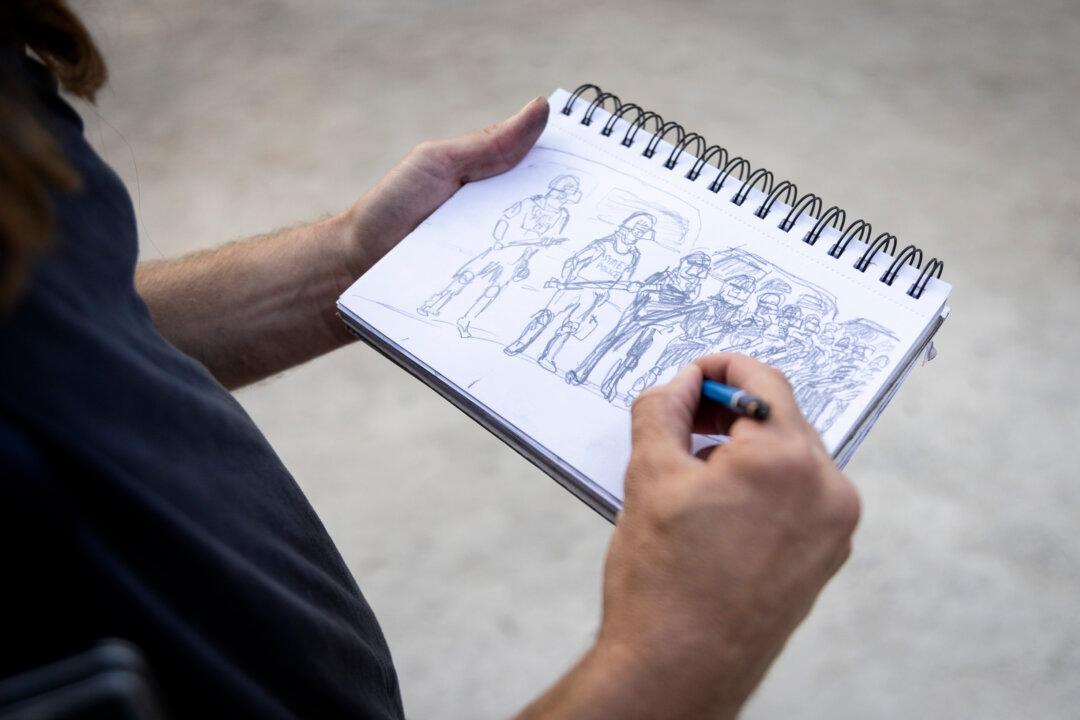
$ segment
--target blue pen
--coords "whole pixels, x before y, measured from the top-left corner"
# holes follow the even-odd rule
[[[704,380],[702,391],[704,397],[724,405],[738,414],[760,420],[766,420],[769,414],[769,407],[766,402],[742,390],[711,380]]]

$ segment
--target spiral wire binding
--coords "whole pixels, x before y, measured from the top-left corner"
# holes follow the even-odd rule
[[[695,182],[711,161],[718,173],[707,189],[718,194],[730,177],[736,176],[742,184],[731,198],[733,204],[742,206],[756,185],[766,197],[753,213],[759,219],[766,220],[777,200],[791,207],[778,227],[788,233],[805,213],[818,219],[802,240],[813,247],[827,227],[831,226],[841,234],[826,254],[840,260],[854,239],[868,246],[852,267],[864,274],[879,252],[893,256],[893,261],[878,280],[891,287],[906,263],[921,271],[905,294],[917,299],[922,295],[931,278],[941,278],[944,266],[943,261],[935,257],[923,264],[923,250],[909,244],[896,255],[897,239],[895,235],[883,232],[870,240],[873,234],[871,224],[861,219],[848,220],[846,211],[836,206],[830,206],[822,212],[824,200],[813,193],[798,194],[797,185],[787,180],[777,182],[773,173],[765,168],[754,169],[746,159],[733,155],[720,145],[709,146],[703,136],[686,130],[680,123],[665,120],[657,113],[633,103],[623,103],[619,97],[593,84],[583,84],[574,90],[561,110],[563,115],[571,116],[575,103],[591,90],[595,93],[580,122],[590,127],[597,109],[610,107],[610,116],[600,131],[601,136],[610,137],[620,119],[629,124],[620,142],[623,147],[633,148],[642,129],[650,136],[641,154],[648,159],[653,157],[661,142],[671,134],[673,149],[663,164],[666,169],[674,170],[684,152],[697,159],[684,177]]]

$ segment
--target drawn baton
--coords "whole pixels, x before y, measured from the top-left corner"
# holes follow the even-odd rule
[[[533,247],[537,246],[546,247],[557,245],[567,242],[570,238],[560,237],[544,237],[536,240],[528,239],[522,239],[504,243],[496,243],[499,247],[499,249],[509,247]]]
[[[641,288],[642,283],[635,281],[572,281],[568,282],[562,281],[556,278],[552,278],[545,282],[544,288],[556,288],[562,290],[572,290],[581,289],[624,290],[635,292]]]

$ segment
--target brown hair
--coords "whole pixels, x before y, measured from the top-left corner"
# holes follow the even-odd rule
[[[0,226],[0,311],[9,310],[20,296],[31,263],[46,247],[53,228],[52,208],[48,194],[53,189],[73,191],[80,187],[80,178],[63,156],[54,138],[34,115],[31,98],[16,68],[0,62]],[[30,49],[42,60],[68,92],[91,101],[108,76],[105,63],[84,25],[62,0],[0,0],[0,44]]]

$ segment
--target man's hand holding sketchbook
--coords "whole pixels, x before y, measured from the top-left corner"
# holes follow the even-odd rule
[[[725,351],[750,356],[781,371],[791,385],[795,402],[839,467],[843,468],[910,371],[931,352],[931,339],[946,316],[949,285],[940,279],[943,264],[910,245],[898,250],[897,239],[806,192],[689,131],[590,85],[569,93],[559,89],[549,98],[553,111],[535,147],[510,172],[466,185],[347,290],[337,303],[341,317],[357,334],[463,410],[611,521],[625,502],[624,473],[631,451],[630,406],[643,392],[665,382],[697,358]],[[694,436],[695,449],[724,440],[712,432]]]
[[[611,521],[617,521],[605,566],[603,620],[594,644],[572,669],[522,713],[521,718],[734,718],[825,584],[848,557],[860,507],[854,485],[839,472],[912,368],[931,353],[931,338],[948,314],[941,262],[880,232],[783,180],[649,112],[590,85],[554,93],[547,127],[531,151],[508,173],[466,185],[340,296],[338,313],[354,332],[467,413]]]

